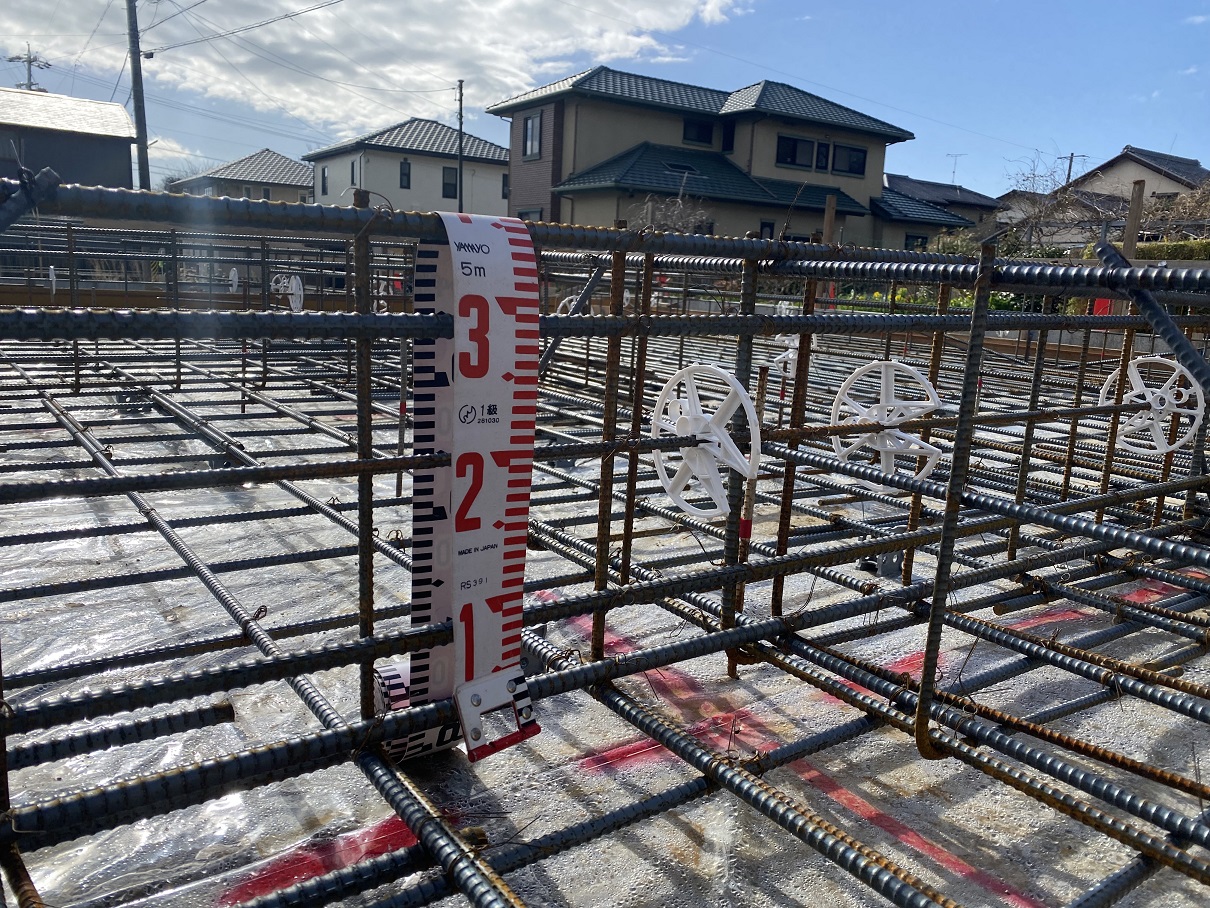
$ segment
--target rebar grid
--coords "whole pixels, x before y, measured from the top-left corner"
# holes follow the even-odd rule
[[[543,734],[470,770],[456,752],[390,767],[377,742],[452,720],[449,701],[375,717],[368,710],[369,665],[450,641],[450,625],[411,626],[408,616],[411,469],[448,467],[448,457],[410,457],[408,339],[449,335],[449,320],[407,314],[411,242],[441,236],[431,216],[62,188],[56,210],[272,230],[273,236],[173,235],[172,279],[135,282],[126,271],[150,262],[120,244],[153,243],[164,234],[39,233],[44,256],[60,247],[76,301],[101,262],[122,262],[122,311],[61,310],[28,273],[17,284],[27,309],[0,310],[0,540],[6,805],[0,860],[18,904],[423,904],[455,891],[474,904],[658,904],[703,901],[892,904],[1199,904],[1210,888],[1202,766],[1210,719],[1203,439],[1164,458],[1115,449],[1115,426],[1140,405],[1094,403],[1108,373],[1164,336],[1196,375],[1207,332],[1205,272],[1044,266],[800,245],[533,224],[542,255],[544,357],[526,580],[525,643]],[[758,480],[730,474],[731,517],[707,521],[680,514],[663,495],[650,456],[696,443],[692,437],[647,440],[651,401],[673,373],[694,361],[721,365],[757,394],[754,373],[793,345],[798,368],[770,374],[760,415],[765,434]],[[830,403],[846,376],[889,352],[935,379],[943,410],[902,425],[944,450],[930,478],[889,477],[860,460],[837,461],[831,443],[880,426],[835,424]],[[1162,289],[1178,317],[1144,298],[1143,316],[1108,318],[1027,311],[1027,296],[973,324],[968,297],[981,273],[984,290],[1132,296]],[[625,897],[561,852],[589,844],[614,873],[646,875]],[[292,314],[267,288],[279,264],[308,277],[308,311]],[[810,858],[732,809],[743,801],[820,853]],[[249,264],[241,292],[216,287],[215,266]],[[371,834],[393,810],[408,826],[378,844]],[[240,841],[213,828],[227,809],[248,831]],[[131,830],[145,828],[165,844],[131,847]],[[186,298],[223,312],[154,308]],[[905,286],[936,310],[895,300]],[[585,315],[553,314],[571,296]],[[722,876],[707,856],[727,852]]]

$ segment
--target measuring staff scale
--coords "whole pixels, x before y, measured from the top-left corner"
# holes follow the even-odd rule
[[[539,345],[539,302],[536,257],[526,226],[517,219],[459,214],[441,214],[449,242],[420,244],[416,253],[415,298],[417,312],[452,315],[454,338],[417,341],[414,347],[414,439],[416,455],[449,453],[450,467],[415,474],[413,482],[412,624],[453,622],[453,644],[412,654],[410,661],[378,669],[377,706],[384,711],[454,697],[460,721],[386,743],[389,754],[400,761],[452,746],[465,737],[469,760],[476,761],[539,733],[520,663],[524,572],[537,400]],[[493,738],[484,717],[493,712],[503,715],[509,730]]]

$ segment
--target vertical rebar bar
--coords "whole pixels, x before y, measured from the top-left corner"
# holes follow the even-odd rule
[[[1014,500],[1019,504],[1024,502],[1030,470],[1030,465],[1036,422],[1029,420],[1025,426]],[[1045,364],[1045,358],[1049,332],[1043,329],[1039,332],[1027,411],[1033,411],[1038,407]],[[1010,528],[1006,554],[1008,560],[1015,559],[1020,536],[1020,524],[1015,524]],[[1043,304],[1045,310],[1049,308],[1052,298],[1046,297]]]
[[[724,540],[723,559],[725,566],[739,564],[741,537],[751,533],[751,522],[744,520],[741,504],[749,478],[734,469],[728,469],[727,499],[728,509]],[[752,315],[756,312],[757,290],[757,261],[744,259],[740,285],[740,315]],[[753,348],[753,335],[743,335],[737,343],[735,378],[745,390],[750,386]],[[738,581],[729,581],[721,588],[722,604],[721,621],[724,628],[735,627]],[[747,415],[743,407],[737,407],[732,417],[731,432],[741,435],[748,431]],[[736,664],[740,654],[734,650],[728,650],[728,675],[736,677]],[[760,452],[754,447],[751,452],[751,458],[759,458]]]
[[[929,383],[935,388],[939,377],[945,337],[943,331],[937,331],[933,335],[928,372]],[[908,532],[913,532],[918,528],[923,510],[922,496],[918,491],[912,495],[907,528]],[[952,285],[942,284],[937,291],[936,315],[947,314],[952,293]],[[906,586],[911,583],[914,563],[914,549],[908,548],[904,553],[902,575],[902,584]],[[927,427],[921,431],[920,439],[927,444],[931,437],[931,431]],[[924,462],[922,458],[918,463],[917,470],[923,467]]]
[[[358,478],[358,541],[359,635],[365,638],[374,634],[374,547],[373,474],[363,473]],[[360,460],[373,460],[372,360],[373,340],[367,337],[359,337],[356,342],[357,455]],[[370,289],[370,239],[367,224],[354,240],[354,292],[356,312],[368,316],[373,310]],[[362,719],[374,717],[374,659],[364,660],[360,667],[360,706]],[[354,189],[354,208],[369,208],[369,193],[363,189]]]
[[[632,449],[628,455],[621,561],[619,576],[622,583],[630,583],[630,568],[640,452]],[[635,363],[632,387],[630,437],[637,440],[641,435],[646,393],[645,381],[648,347],[648,337],[642,334],[636,341]],[[638,309],[641,316],[646,317],[650,314],[654,272],[654,255],[648,254],[644,256],[639,293]]]
[[[614,472],[614,454],[605,454],[601,461],[596,542],[596,564],[594,576],[594,588],[599,591],[607,588],[609,576],[609,550]],[[605,385],[603,399],[602,442],[609,443],[615,441],[618,415],[618,390],[621,355],[621,337],[613,333],[607,340]],[[615,251],[612,255],[610,295],[610,314],[615,317],[623,315],[626,256],[624,251]],[[594,613],[591,645],[594,660],[604,658],[605,624],[605,611]],[[626,221],[616,221],[616,229],[625,229]]]
[[[800,428],[805,418],[806,395],[809,378],[812,335],[809,331],[799,335],[789,424],[791,428]],[[782,555],[787,552],[792,515],[793,497],[798,467],[792,463],[786,463],[784,468],[778,529],[776,554]],[[782,615],[785,578],[780,575],[774,579],[771,594],[771,614],[776,617]],[[818,281],[808,280],[804,289],[802,314],[808,316],[814,314],[818,289]],[[791,450],[796,450],[800,442],[792,440],[787,443]]]
[[[937,566],[922,665],[919,700],[915,718],[915,736],[918,750],[925,759],[942,759],[947,755],[935,747],[929,737],[929,716],[935,688],[942,632],[949,591],[949,582],[963,489],[966,483],[974,432],[974,421],[983,348],[990,298],[990,288],[995,262],[995,244],[985,242],[981,248],[957,423],[937,561]]]
[[[1059,497],[1059,501],[1066,501],[1069,494],[1072,475],[1072,468],[1075,458],[1078,433],[1078,416],[1073,416],[1069,422],[1067,446]],[[1092,329],[1089,327],[1084,329],[1077,371],[1072,408],[1079,408],[1082,402],[1084,383],[1088,366]],[[1092,315],[1095,309],[1095,299],[1089,297],[1085,306],[1085,315]]]

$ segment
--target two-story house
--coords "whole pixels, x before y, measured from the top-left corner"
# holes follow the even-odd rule
[[[266,148],[253,154],[197,174],[170,182],[167,186],[168,191],[198,195],[296,202],[310,201],[312,181],[312,167]]]
[[[458,130],[433,120],[414,118],[397,125],[360,137],[310,152],[302,157],[313,164],[313,198],[318,204],[353,204],[349,188],[362,188],[377,194],[376,205],[385,197],[399,211],[457,211],[459,195]],[[474,214],[503,215],[507,213],[510,186],[508,149],[464,132],[462,136],[463,210]]]
[[[828,195],[837,197],[836,240],[869,246],[877,236],[870,204],[882,196],[886,146],[913,138],[911,132],[786,84],[766,81],[735,91],[717,90],[598,67],[489,106],[487,112],[511,119],[509,214],[527,219],[609,226],[619,219],[695,232],[801,238],[820,234]],[[901,221],[887,221],[888,242],[914,231],[933,235],[944,226],[961,226],[967,222],[927,205],[904,213]],[[662,223],[677,206],[687,217],[685,223]]]

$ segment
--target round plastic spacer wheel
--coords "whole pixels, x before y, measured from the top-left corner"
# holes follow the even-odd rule
[[[1190,372],[1178,363],[1161,356],[1149,356],[1133,359],[1126,366],[1128,386],[1123,389],[1122,404],[1146,405],[1147,409],[1124,415],[1119,424],[1116,446],[1135,453],[1150,455],[1165,454],[1180,449],[1193,439],[1203,419],[1205,410],[1205,393]],[[1117,369],[1107,379],[1100,390],[1100,405],[1113,404],[1121,370]],[[1171,441],[1174,425],[1180,427],[1183,421],[1187,421],[1187,427],[1177,428],[1175,439]]]
[[[916,369],[898,361],[889,360],[870,363],[855,370],[839,387],[831,412],[832,425],[867,423],[877,424],[878,428],[859,435],[836,435],[832,437],[833,450],[841,461],[848,462],[864,449],[873,451],[883,472],[891,474],[906,472],[918,479],[927,477],[936,466],[942,453],[940,449],[916,436],[896,428],[902,423],[925,416],[942,404],[929,379]],[[886,485],[859,479],[862,486],[879,493],[891,491]],[[908,470],[900,470],[900,458],[908,461]]]
[[[751,479],[758,474],[760,454],[760,422],[750,397],[740,383],[730,374],[713,365],[693,364],[679,371],[665,384],[656,401],[651,422],[650,437],[694,436],[700,441],[697,445],[680,448],[678,452],[653,452],[657,476],[669,497],[682,511],[693,516],[708,518],[727,514],[730,510],[720,468],[730,468]],[[732,417],[741,406],[746,416],[750,434],[749,453],[745,455],[729,433],[727,426]],[[699,506],[686,500],[691,490],[703,492],[712,502],[712,506]]]

